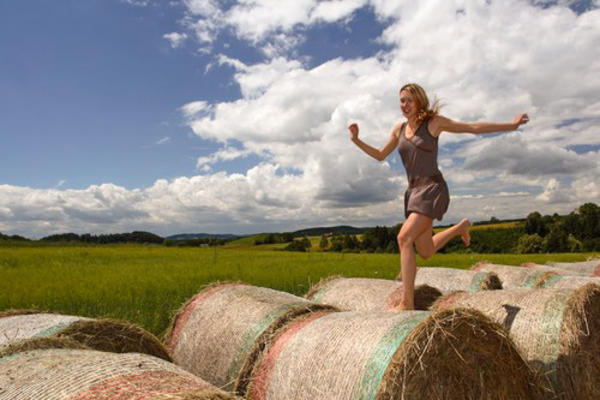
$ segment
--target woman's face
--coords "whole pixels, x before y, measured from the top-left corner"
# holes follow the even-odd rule
[[[416,101],[413,96],[409,91],[405,89],[400,92],[400,107],[403,114],[406,118],[409,118],[417,115],[418,110],[418,106]]]

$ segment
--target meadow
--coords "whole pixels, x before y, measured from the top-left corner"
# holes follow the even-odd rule
[[[118,318],[139,324],[150,331],[160,336],[167,327],[171,317],[183,303],[205,285],[217,281],[239,281],[302,295],[321,278],[331,275],[341,275],[393,279],[399,271],[399,256],[395,254],[362,254],[318,252],[299,253],[279,251],[267,246],[244,246],[240,243],[221,248],[170,248],[156,245],[38,246],[0,246],[0,310],[32,308],[82,316]],[[468,268],[478,261],[485,260],[496,263],[516,265],[525,262],[544,263],[548,261],[579,261],[599,254],[587,253],[570,253],[566,254],[439,254],[427,260],[418,260],[419,266],[442,266],[460,268]]]

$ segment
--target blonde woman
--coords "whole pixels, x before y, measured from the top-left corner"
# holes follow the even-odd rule
[[[403,298],[398,310],[414,310],[414,285],[416,273],[416,262],[413,244],[423,259],[428,259],[453,238],[460,235],[465,245],[469,247],[470,241],[469,228],[471,224],[467,218],[463,219],[457,224],[432,236],[433,219],[441,220],[449,205],[450,199],[447,185],[437,165],[438,141],[441,132],[479,134],[514,130],[529,120],[527,114],[520,114],[510,123],[492,123],[488,122],[466,123],[451,120],[439,114],[439,106],[437,100],[431,107],[427,95],[420,85],[412,83],[402,87],[399,93],[401,110],[406,121],[395,124],[388,141],[382,149],[376,149],[359,139],[359,129],[357,124],[353,123],[348,127],[351,139],[362,151],[379,161],[383,161],[397,146],[407,173],[408,187],[404,195],[405,219],[397,238],[401,256],[401,272],[403,284]]]

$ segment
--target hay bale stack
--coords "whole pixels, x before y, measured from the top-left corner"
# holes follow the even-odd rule
[[[584,276],[574,276],[556,275],[549,278],[542,284],[541,288],[547,288],[576,289],[591,283],[595,284],[600,285],[600,277]]]
[[[240,383],[251,369],[255,360],[264,347],[265,341],[278,329],[292,319],[316,310],[333,310],[332,307],[315,304],[305,299],[284,292],[242,284],[220,283],[206,287],[186,303],[174,318],[165,338],[165,342],[174,362],[216,386],[230,390]]]
[[[552,272],[558,275],[567,276],[583,276],[587,275],[578,271],[561,268],[549,265],[539,264],[527,262],[527,263],[520,264],[524,267],[539,271],[548,272]]]
[[[500,326],[476,311],[464,309],[432,313],[425,311],[409,311],[400,313],[378,312],[347,312],[315,314],[287,325],[272,341],[252,372],[251,383],[244,396],[250,400],[292,399],[297,400],[327,399],[332,400],[365,399],[387,400],[396,399],[539,399],[539,391],[534,374]]]
[[[600,276],[600,258],[596,258],[583,262],[572,262],[568,263],[564,262],[550,262],[549,264],[554,267],[564,269],[581,273],[582,275],[593,276]]]
[[[11,310],[0,313],[0,348],[26,339],[55,337],[72,339],[94,349],[119,353],[134,352],[149,354],[166,360],[170,360],[167,350],[157,338],[147,331],[136,325],[111,319],[96,319],[50,313],[45,313],[33,310]]]
[[[443,293],[447,293],[459,290],[464,290],[473,293],[482,290],[493,290],[502,289],[502,284],[497,275],[493,272],[455,269],[456,268],[430,267],[421,267],[417,269],[415,285],[429,285],[438,289]]]
[[[128,400],[164,400],[168,399],[193,400],[231,400],[239,398],[220,390],[197,377],[168,362],[152,356],[136,353],[119,354],[90,350],[62,349],[31,350],[20,352],[0,358],[0,400],[18,399],[71,400],[111,399]]]
[[[402,282],[393,280],[362,278],[347,278],[340,276],[336,276],[323,279],[316,285],[312,287],[306,295],[308,299],[317,303],[330,305],[346,311],[390,311],[401,303],[403,292]],[[420,310],[427,310],[442,293],[436,288],[426,285],[420,285],[415,287],[415,309]]]
[[[503,325],[508,329],[512,338],[530,363],[537,368],[556,397],[562,399],[600,399],[600,351],[600,285],[589,284],[578,289],[519,289],[496,291],[484,291],[473,294],[459,292],[445,296],[436,302],[433,308],[439,310],[454,307],[470,307],[482,312]]]
[[[554,275],[556,273],[544,271],[538,271],[530,268],[508,265],[494,264],[486,262],[479,262],[472,267],[472,270],[479,271],[493,272],[498,276],[502,283],[503,289],[526,288],[532,288],[541,286],[545,280]]]

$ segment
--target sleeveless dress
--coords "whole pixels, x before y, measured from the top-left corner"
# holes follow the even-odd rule
[[[432,136],[428,129],[429,119],[424,119],[412,138],[407,139],[405,135],[406,122],[401,126],[398,150],[407,173],[408,182],[409,184],[404,196],[405,215],[407,219],[412,211],[423,214],[433,219],[441,220],[449,205],[450,200],[448,187],[438,167],[437,161],[438,149],[438,138]]]

